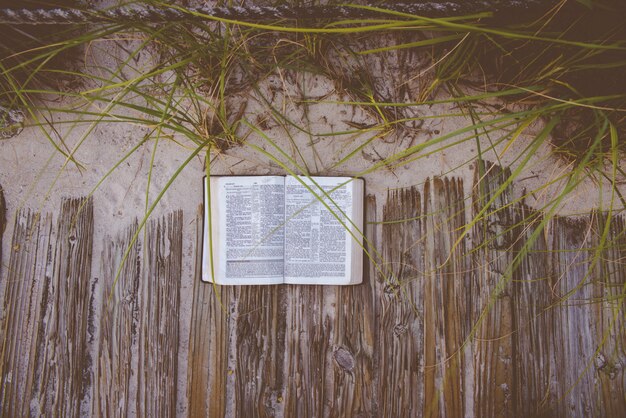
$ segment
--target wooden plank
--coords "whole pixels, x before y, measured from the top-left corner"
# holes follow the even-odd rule
[[[365,215],[366,223],[364,231],[367,247],[373,262],[365,259],[363,283],[355,286],[335,286],[336,298],[336,325],[332,343],[332,384],[328,398],[330,405],[330,416],[358,417],[375,416],[375,405],[374,358],[377,345],[377,321],[374,295],[376,284],[376,270],[375,263],[380,260],[376,255],[376,232],[378,228],[376,221],[376,198],[370,195],[365,200]]]
[[[36,378],[35,374],[36,366],[42,360],[37,358],[36,351],[43,330],[39,326],[47,301],[41,299],[51,279],[52,263],[52,256],[49,244],[52,228],[52,221],[49,215],[41,219],[40,215],[29,210],[21,210],[17,215],[14,229],[3,304],[1,376],[2,380],[0,391],[0,416],[19,416],[28,414]]]
[[[4,233],[6,225],[6,206],[3,189],[0,184],[0,266],[3,264],[2,251],[3,246],[2,245]]]
[[[36,255],[38,239],[29,239],[29,233],[38,232],[39,224],[38,220],[28,212],[21,211],[16,220],[11,248],[12,252],[8,272],[7,282],[4,291],[2,331],[2,351],[0,397],[3,416],[9,416],[21,413],[24,402],[24,394],[23,389],[19,387],[20,380],[20,360],[21,356],[20,349],[21,342],[20,333],[16,332],[23,319],[21,302],[25,300],[22,296],[28,296],[24,288],[28,288],[28,282],[24,279],[33,273],[24,270],[32,270],[34,265],[32,258]]]
[[[30,413],[37,415],[53,411],[64,416],[78,416],[90,410],[92,380],[91,367],[90,342],[93,338],[94,310],[91,294],[95,282],[91,279],[91,264],[93,240],[93,204],[91,199],[65,199],[62,201],[56,237],[56,248],[54,256],[48,254],[53,262],[52,269],[46,269],[46,277],[52,271],[51,279],[44,281],[39,299],[41,306],[33,359],[29,364],[32,375],[28,380],[32,386]]]
[[[511,276],[505,276],[514,259],[514,246],[518,238],[514,235],[516,220],[515,206],[511,206],[512,198],[511,186],[501,189],[511,175],[509,168],[504,169],[489,162],[476,162],[473,192],[473,217],[481,216],[472,231],[473,248],[472,268],[477,288],[469,300],[479,312],[479,316],[472,315],[477,321],[474,370],[475,374],[474,413],[477,416],[504,417],[512,416],[514,404],[512,400],[513,370],[511,363],[513,354],[511,297],[512,293]],[[484,215],[479,214],[486,208]]]
[[[378,287],[377,297],[381,315],[378,331],[378,363],[379,373],[377,381],[378,389],[378,413],[383,416],[421,416],[423,405],[423,360],[420,356],[423,348],[423,293],[420,277],[422,272],[421,199],[419,192],[414,188],[389,191],[383,210],[382,245],[384,277],[379,277],[383,285]]]
[[[3,376],[16,384],[3,386],[3,410],[10,414],[28,414],[39,415],[44,412],[56,411],[68,416],[78,416],[90,401],[91,377],[89,373],[91,362],[89,350],[92,339],[94,312],[91,294],[94,283],[91,279],[91,252],[93,236],[93,209],[91,200],[79,199],[63,200],[57,231],[56,250],[53,250],[52,225],[51,215],[46,215],[40,222],[40,215],[23,210],[17,215],[5,301],[6,322],[7,338],[3,339]]]
[[[136,222],[118,237],[106,241],[101,257],[101,272],[103,276],[103,288],[100,296],[101,310],[99,321],[99,336],[98,359],[95,368],[95,396],[92,415],[99,416],[127,416],[135,411],[132,399],[136,398],[136,378],[133,371],[137,369],[139,298],[138,292],[141,274],[140,244],[130,244],[138,226]],[[130,251],[116,281],[116,276],[124,254],[130,247]]]
[[[424,185],[424,212],[423,233],[425,238],[424,245],[424,362],[424,416],[463,416],[472,388],[465,376],[470,375],[472,364],[468,345],[464,345],[469,335],[472,324],[472,304],[475,293],[469,268],[465,240],[457,241],[466,223],[463,184],[460,179],[436,178]]]
[[[137,415],[144,416],[175,415],[178,383],[178,364],[180,291],[182,260],[182,242],[183,220],[182,211],[176,211],[149,223],[145,243],[144,272],[140,289],[139,350],[137,393]]]
[[[60,405],[55,405],[56,401],[47,405],[52,409],[57,407],[63,416],[79,416],[83,402],[89,402],[92,381],[89,372],[92,360],[88,349],[88,340],[94,336],[87,333],[93,328],[94,320],[91,292],[93,286],[91,275],[93,240],[93,199],[66,199],[62,203],[57,240],[57,266],[55,280],[57,286],[56,301],[56,334],[51,336],[52,340],[56,340],[56,352],[59,356],[56,363],[58,384],[48,399],[52,399],[62,393]]]
[[[285,383],[284,408],[284,416],[325,416],[325,407],[326,403],[324,386],[329,368],[330,354],[330,336],[333,332],[333,322],[328,312],[324,310],[325,302],[331,295],[324,292],[324,286],[310,286],[286,285],[287,292],[286,301],[285,366],[285,374],[288,378]]]
[[[35,272],[32,281],[32,290],[29,296],[29,303],[38,305],[31,316],[32,324],[28,325],[28,332],[31,336],[31,347],[28,360],[29,371],[27,376],[25,392],[30,405],[23,404],[23,412],[29,410],[31,415],[39,415],[41,406],[42,386],[43,371],[46,366],[46,345],[48,337],[47,332],[53,319],[51,315],[53,306],[52,291],[56,286],[54,275],[55,271],[54,267],[56,250],[52,249],[54,245],[52,215],[45,215],[41,220],[41,224],[39,232],[39,243],[37,249],[37,259],[34,266]],[[13,250],[19,250],[20,246],[13,246]]]
[[[596,328],[594,339],[598,348],[595,354],[593,374],[597,382],[597,392],[594,403],[597,407],[596,416],[619,416],[626,411],[626,355],[626,310],[625,306],[626,288],[626,219],[622,216],[610,216],[604,213],[596,213],[593,217],[593,231],[594,245],[591,250],[598,253],[592,255],[597,256],[594,271],[594,313]],[[603,243],[601,238],[606,231],[607,233]]]
[[[35,272],[33,276],[31,293],[29,297],[29,303],[36,305],[32,312],[31,318],[27,327],[28,332],[31,336],[31,346],[28,361],[29,372],[27,376],[25,392],[31,405],[24,404],[22,409],[25,413],[28,409],[31,415],[39,414],[41,391],[41,383],[43,375],[43,370],[46,366],[46,357],[45,346],[47,339],[46,331],[53,318],[51,315],[53,306],[51,289],[56,288],[54,273],[55,273],[54,264],[56,259],[54,245],[52,216],[48,214],[40,218],[39,242],[37,248],[37,260],[35,264]]]
[[[285,320],[286,298],[286,288],[280,284],[271,286],[244,286],[238,288],[238,300],[236,330],[236,347],[235,410],[235,416],[250,416],[269,417],[281,413],[284,381],[284,369],[276,366],[284,364],[285,349],[284,349],[286,325]]]
[[[596,348],[593,297],[593,288],[589,271],[589,250],[592,246],[588,221],[579,219],[555,218],[551,223],[550,231],[552,244],[551,256],[553,269],[551,286],[553,294],[553,325],[545,337],[555,341],[553,349],[553,380],[556,384],[551,388],[552,396],[552,410],[558,416],[593,416],[599,413],[595,404],[594,381],[595,376],[590,371],[595,359],[594,353]]]
[[[187,395],[188,401],[188,411],[190,417],[200,416],[221,417],[226,415],[226,390],[228,371],[228,345],[230,321],[228,315],[228,310],[234,288],[226,286],[215,286],[201,282],[202,268],[203,228],[203,207],[200,205],[196,217],[196,245],[194,283],[194,290],[189,342]]]
[[[518,238],[514,244],[514,255],[523,249],[523,245],[529,245],[528,255],[522,258],[518,268],[514,271],[512,283],[512,331],[513,355],[512,359],[513,373],[513,384],[511,389],[513,408],[516,416],[553,416],[549,400],[551,373],[551,359],[554,343],[546,334],[554,325],[553,311],[550,306],[552,301],[550,258],[544,229],[532,245],[528,241],[531,235],[542,221],[542,214],[522,204],[516,206],[516,225],[513,229],[513,236]]]

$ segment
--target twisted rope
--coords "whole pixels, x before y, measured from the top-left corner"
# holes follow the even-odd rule
[[[0,9],[0,24],[17,25],[52,24],[70,24],[118,22],[142,22],[157,23],[212,18],[235,20],[321,19],[361,19],[385,16],[384,12],[357,6],[319,5],[304,7],[295,7],[286,5],[272,6],[257,6],[252,5],[243,7],[196,7],[183,10],[175,8],[137,7],[124,7],[106,10],[92,11],[73,9]],[[466,0],[464,1],[454,1],[399,3],[366,6],[418,16],[439,17],[468,14],[489,11],[494,13],[524,11],[544,6],[547,2],[538,0]]]

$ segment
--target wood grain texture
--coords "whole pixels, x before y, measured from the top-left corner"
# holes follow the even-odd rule
[[[557,416],[569,415],[584,416],[605,415],[598,409],[602,405],[595,403],[595,391],[594,376],[591,372],[595,358],[594,354],[598,342],[595,338],[596,319],[594,313],[595,308],[592,303],[593,293],[589,271],[589,250],[592,246],[588,223],[584,220],[575,220],[556,218],[550,228],[553,251],[551,253],[553,270],[551,287],[553,292],[553,313],[554,323],[546,337],[556,342],[553,349],[554,359],[554,379],[558,384],[553,387],[554,404],[553,409]]]
[[[282,409],[282,390],[284,383],[284,369],[275,366],[284,364],[285,356],[284,346],[286,326],[285,322],[286,290],[284,286],[273,285],[260,287],[244,286],[237,288],[236,354],[235,385],[235,412],[236,416],[266,417],[275,416],[279,409]]]
[[[485,218],[471,229],[469,239],[457,240],[467,222],[463,184],[457,179],[435,178],[426,184],[422,193],[416,188],[391,191],[383,209],[381,261],[378,266],[370,265],[370,285],[331,289],[312,286],[236,289],[236,313],[227,320],[233,330],[228,344],[234,356],[234,380],[222,379],[226,387],[219,393],[222,398],[230,389],[236,396],[232,409],[237,416],[334,416],[410,416],[415,413],[434,416],[550,416],[566,410],[559,399],[566,393],[565,359],[555,348],[555,337],[546,335],[559,329],[560,338],[581,337],[555,316],[553,288],[558,271],[569,269],[558,259],[566,243],[554,241],[550,231],[565,228],[555,219],[528,248],[528,252],[504,284],[504,273],[542,220],[541,215],[522,204],[512,204],[512,190],[505,187],[496,195],[511,173],[507,170],[485,162],[486,170],[474,179],[471,211],[476,215],[493,196]],[[623,392],[616,384],[607,384],[607,399]],[[284,357],[274,354],[284,328]],[[368,238],[376,238],[377,223],[368,226]],[[284,371],[268,371],[269,364],[285,364]],[[602,396],[589,381],[585,390]],[[605,372],[607,382],[616,373]],[[224,340],[208,344],[223,346]],[[622,404],[620,396],[613,411]],[[611,253],[616,261],[623,256]]]
[[[2,261],[2,245],[4,233],[6,226],[6,205],[4,197],[4,192],[1,184],[0,187],[0,265]]]
[[[92,336],[94,317],[92,294],[93,285],[91,275],[93,239],[93,204],[91,199],[66,199],[62,203],[56,240],[56,252],[53,281],[44,299],[47,303],[46,316],[49,320],[39,325],[44,326],[44,337],[40,347],[44,361],[42,365],[38,402],[40,411],[57,411],[62,416],[80,416],[82,408],[90,405],[92,381],[91,369],[92,361],[88,348],[88,343]]]
[[[194,306],[192,316],[190,343],[188,384],[187,389],[189,416],[226,416],[228,377],[233,374],[228,367],[228,352],[229,330],[231,323],[228,319],[228,314],[221,308],[220,303],[229,306],[231,298],[231,289],[218,286],[216,294],[211,284],[200,283],[195,286],[198,290],[194,295]]]
[[[475,355],[474,412],[477,416],[508,417],[513,413],[514,403],[512,398],[513,386],[512,293],[511,276],[508,271],[514,260],[514,246],[518,237],[515,236],[516,206],[511,204],[513,199],[511,186],[506,187],[506,182],[511,175],[510,170],[501,168],[488,162],[480,163],[476,164],[472,198],[473,218],[477,216],[479,220],[475,225],[472,232],[472,242],[474,249],[472,256],[472,272],[475,284],[475,291],[467,294],[472,296],[467,302],[478,311],[478,315],[467,314],[476,321]]]
[[[141,269],[140,244],[131,242],[137,228],[136,221],[126,232],[115,238],[107,240],[101,257],[102,289],[100,296],[101,310],[99,325],[99,336],[98,359],[95,369],[95,388],[92,414],[96,416],[127,416],[136,412],[132,399],[136,399],[136,377],[133,371],[137,370],[138,362],[137,354],[138,344],[139,300],[139,285],[141,277]],[[127,259],[123,261],[124,253],[129,250]],[[118,268],[122,267],[118,277]]]
[[[325,416],[325,384],[327,375],[330,371],[330,336],[333,332],[333,321],[329,313],[325,308],[325,300],[330,297],[330,290],[322,286],[287,286],[286,315],[287,331],[285,335],[286,347],[285,373],[288,378],[285,385],[284,416]]]
[[[3,384],[2,395],[2,410],[9,415],[36,414],[52,411],[64,416],[80,416],[90,404],[92,383],[90,345],[93,340],[94,302],[92,296],[95,282],[91,277],[93,230],[93,207],[91,199],[65,199],[62,203],[55,240],[50,215],[41,218],[37,213],[21,211],[16,218],[4,304],[2,367]]]
[[[594,361],[593,373],[597,383],[597,395],[594,403],[602,406],[596,415],[617,416],[626,412],[626,309],[625,305],[626,291],[626,219],[622,216],[615,216],[611,217],[601,213],[596,213],[594,217],[595,227],[593,231],[594,245],[598,257],[597,263],[594,267],[594,300],[598,300],[595,304],[596,325],[594,339],[598,345]]]
[[[423,383],[424,363],[423,352],[424,336],[423,288],[423,274],[421,262],[423,255],[423,246],[421,226],[421,196],[416,188],[390,191],[383,212],[382,240],[383,270],[384,277],[379,277],[380,284],[377,288],[377,301],[380,307],[380,319],[378,357],[379,378],[378,383],[378,412],[384,416],[416,416],[421,414],[424,401]]]
[[[363,283],[358,285],[336,287],[336,323],[332,343],[333,374],[329,398],[330,405],[329,416],[360,417],[375,416],[377,407],[376,390],[376,347],[378,347],[377,322],[378,307],[374,296],[376,291],[376,262],[381,261],[376,255],[376,234],[378,227],[376,223],[376,200],[374,196],[366,196],[365,213],[366,224],[363,231],[366,239],[365,245],[373,262],[365,259]]]
[[[137,416],[176,416],[178,375],[179,322],[181,269],[182,263],[182,228],[183,216],[182,211],[177,211],[149,223],[145,243],[146,253],[140,289],[139,348],[138,359]]]
[[[552,416],[549,398],[552,370],[550,361],[555,342],[546,337],[547,330],[553,326],[552,293],[550,285],[551,278],[549,256],[544,227],[529,249],[528,255],[522,259],[519,266],[514,272],[511,285],[512,294],[511,311],[513,355],[512,359],[513,369],[513,383],[511,390],[513,409],[518,416]],[[516,255],[529,240],[530,236],[543,220],[541,213],[533,210],[524,205],[517,205],[513,233],[514,239],[513,250]]]
[[[30,410],[31,399],[38,399],[39,384],[44,361],[41,351],[45,329],[42,325],[46,320],[45,315],[48,302],[45,298],[51,285],[53,257],[50,247],[50,241],[52,229],[52,221],[50,215],[42,219],[39,215],[26,209],[19,212],[16,218],[11,247],[10,260],[8,265],[3,305],[1,374],[0,403],[2,416],[14,416],[21,415]]]
[[[423,233],[425,237],[424,246],[424,346],[425,368],[424,374],[425,388],[424,416],[462,416],[469,402],[465,399],[472,396],[472,386],[466,380],[466,376],[471,375],[472,363],[468,344],[466,344],[472,325],[472,302],[476,294],[470,273],[465,240],[458,241],[466,223],[463,184],[459,178],[435,178],[430,182],[426,182],[424,189],[424,214]]]
[[[509,170],[484,161],[469,187],[456,178],[435,177],[422,186],[390,190],[385,203],[367,196],[365,236],[372,261],[366,266],[364,284],[353,286],[301,286],[215,287],[200,281],[202,264],[202,207],[195,216],[196,234],[191,314],[188,319],[182,308],[183,218],[179,211],[151,221],[137,243],[129,246],[138,226],[135,220],[117,237],[97,237],[104,245],[93,255],[93,207],[90,199],[65,199],[58,216],[22,210],[16,216],[3,278],[0,367],[0,416],[54,415],[71,416],[316,416],[366,417],[371,416],[530,416],[622,416],[626,410],[626,336],[624,318],[626,287],[626,224],[623,216],[594,213],[585,218],[554,218],[542,224],[545,215],[515,201]],[[190,320],[188,351],[179,333]],[[486,214],[459,239],[472,217]],[[118,267],[126,250],[129,255],[115,284]]]
[[[228,359],[229,341],[231,321],[229,317],[230,306],[235,288],[226,286],[214,286],[209,283],[202,282],[203,220],[203,208],[201,204],[196,215],[196,234],[194,288],[189,344],[187,392],[189,416],[225,416],[227,405],[226,397],[230,374],[228,367]]]

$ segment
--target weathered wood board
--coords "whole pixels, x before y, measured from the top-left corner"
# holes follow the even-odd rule
[[[2,260],[2,241],[5,229],[6,221],[6,210],[5,205],[4,194],[1,184],[0,187],[0,265]]]
[[[76,416],[351,416],[483,416],[625,416],[626,406],[626,331],[624,300],[626,293],[626,230],[624,217],[592,213],[587,219],[543,218],[543,214],[512,200],[512,190],[504,185],[511,172],[488,162],[477,162],[471,188],[457,178],[431,178],[424,185],[389,191],[386,201],[369,196],[366,200],[366,248],[370,256],[363,284],[355,286],[300,286],[216,287],[201,282],[202,208],[189,220],[179,210],[148,223],[146,233],[138,233],[136,221],[119,237],[94,237],[91,199],[66,199],[57,217],[24,209],[15,215],[11,249],[2,272],[2,332],[0,408],[2,416],[53,414]],[[195,220],[196,234],[191,318],[181,315],[183,224]],[[93,254],[93,241],[105,239],[101,254]],[[189,329],[188,349],[182,353],[183,329]],[[186,381],[185,391],[175,385]]]

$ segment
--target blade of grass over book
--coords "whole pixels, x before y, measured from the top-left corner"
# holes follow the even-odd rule
[[[261,285],[282,283],[344,285],[361,283],[363,254],[362,247],[363,206],[364,187],[363,180],[346,177],[240,176],[210,176],[209,193],[205,195],[205,215],[203,261],[203,281],[224,285]]]
[[[363,180],[340,177],[297,177],[287,176],[285,182],[285,283],[338,284],[353,284],[362,282],[362,236],[361,232],[363,223]]]

